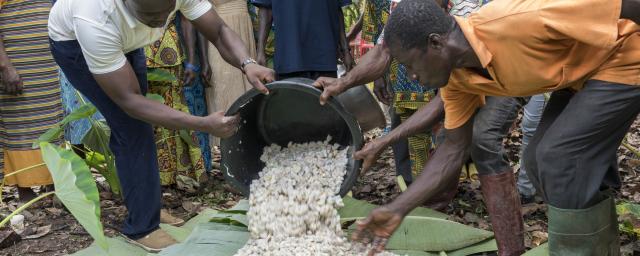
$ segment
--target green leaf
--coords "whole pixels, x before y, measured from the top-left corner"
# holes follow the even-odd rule
[[[86,118],[89,118],[94,115],[97,111],[96,107],[89,103],[85,103],[77,108],[64,118],[61,122],[62,125],[65,125],[71,122],[79,120]]]
[[[248,227],[248,218],[245,213],[236,214],[218,213],[220,214],[216,214],[213,218],[211,218],[210,222],[226,224],[243,227]]]
[[[161,95],[152,93],[147,93],[147,95],[145,97],[151,100],[164,104],[165,102],[165,100]]]
[[[433,252],[458,250],[478,243],[484,241],[493,237],[493,233],[488,231],[474,228],[459,223],[432,217],[407,216],[391,238],[388,240],[387,248],[391,250],[404,250],[427,251]],[[355,228],[355,224],[349,227],[348,233],[352,233]]]
[[[489,239],[484,241],[483,241],[473,245],[457,250],[449,252],[447,252],[447,256],[462,256],[473,255],[478,254],[484,252],[488,252],[497,251],[497,243],[495,239]]]
[[[349,221],[359,219],[363,219],[374,209],[379,206],[368,203],[364,201],[355,199],[351,197],[344,197],[343,199],[344,207],[338,210],[341,217],[341,221]],[[418,207],[409,213],[408,216],[415,216],[430,217],[444,219],[448,217],[447,215],[428,208]]]
[[[548,243],[545,243],[541,245],[526,252],[523,256],[547,256],[549,255],[548,248]]]
[[[103,155],[103,156],[112,155],[111,151],[109,147],[110,133],[111,131],[109,126],[103,121],[91,121],[91,126],[89,130],[82,139],[82,143],[88,148]]]
[[[83,160],[70,150],[66,150],[43,141],[40,145],[44,162],[45,162],[52,176],[54,182],[56,195],[101,248],[106,250],[108,245],[104,235],[102,223],[100,221],[100,209],[99,196],[96,184],[89,168]]]
[[[63,127],[58,123],[48,130],[37,139],[32,145],[32,149],[37,149],[42,142],[50,142],[57,139],[61,137],[63,131]]]
[[[177,78],[171,73],[165,70],[157,68],[152,68],[154,69],[148,69],[147,76],[147,81],[164,82],[173,82],[177,81]]]
[[[182,256],[186,255],[193,256],[206,256],[210,255],[223,256],[233,256],[248,241],[249,233],[246,229],[238,230],[238,227],[229,226],[212,223],[205,224],[202,224],[196,227],[184,243],[178,244],[164,250],[157,255],[164,256]]]
[[[131,256],[147,256],[148,254],[145,250],[140,247],[134,245],[129,243],[120,237],[115,238],[106,238],[108,246],[108,253],[104,250],[94,242],[91,246],[75,253],[69,256],[124,256],[122,255]]]
[[[199,145],[197,145],[192,136],[191,136],[189,131],[184,129],[180,129],[182,130],[179,130],[179,134],[180,138],[184,141],[189,145],[193,147],[199,147]]]

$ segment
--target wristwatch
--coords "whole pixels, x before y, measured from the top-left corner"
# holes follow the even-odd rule
[[[250,58],[248,58],[244,60],[241,64],[241,69],[244,74],[245,72],[245,67],[250,64],[257,64],[257,63],[254,59]]]

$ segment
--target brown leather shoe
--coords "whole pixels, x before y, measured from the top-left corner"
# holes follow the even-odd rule
[[[147,251],[153,253],[159,252],[167,247],[177,243],[177,241],[167,233],[160,229],[158,229],[144,237],[136,240],[131,239],[127,238],[127,241],[142,248]]]
[[[498,246],[498,255],[503,256],[519,256],[525,252],[524,237],[524,228],[519,195],[516,187],[515,176],[511,170],[507,170],[502,173],[489,175],[480,175],[481,187],[485,203],[487,207]]]
[[[186,222],[185,221],[170,214],[166,209],[162,209],[160,213],[160,223],[166,224],[174,226],[180,226],[184,224]]]

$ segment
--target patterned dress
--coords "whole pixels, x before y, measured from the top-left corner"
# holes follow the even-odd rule
[[[0,91],[0,169],[7,173],[42,163],[40,149],[32,150],[32,144],[40,136],[60,121],[62,117],[62,112],[60,89],[57,66],[53,59],[49,49],[47,22],[51,6],[51,0],[7,0],[0,2],[0,31],[8,57],[22,79],[24,87],[22,94],[17,96],[9,95]],[[11,185],[16,184],[21,187],[26,187],[51,184],[52,180],[47,168],[43,166],[6,178],[5,183]]]
[[[66,77],[64,73],[60,71],[60,81],[62,97],[62,103],[65,117],[81,106],[84,102],[89,103],[91,102],[83,96],[80,92],[76,90]],[[91,128],[90,120],[82,119],[71,122],[65,126],[64,136],[65,140],[69,141],[72,145],[78,145],[83,144],[83,140],[85,136]],[[105,121],[104,117],[97,111],[92,118],[96,120]]]
[[[196,145],[186,141],[180,135],[180,131],[172,130],[158,126],[154,126],[154,133],[156,137],[161,184],[166,185],[177,184],[178,186],[199,183],[201,176],[205,173],[204,160],[194,132],[188,132],[190,138]],[[161,69],[169,72],[176,76],[177,81],[171,82],[161,82],[149,81],[149,93],[157,94],[163,97],[166,105],[180,111],[190,112],[182,92],[184,85],[182,81],[184,73],[183,64],[185,57],[180,42],[180,38],[177,32],[177,26],[175,20],[170,24],[161,38],[152,44],[145,47],[145,54],[147,58],[147,66],[150,70]]]

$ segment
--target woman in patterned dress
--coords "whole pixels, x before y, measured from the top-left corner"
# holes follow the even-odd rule
[[[149,93],[161,95],[165,104],[175,109],[185,112],[189,112],[183,93],[184,86],[191,83],[196,79],[198,68],[194,65],[195,55],[195,32],[190,22],[183,19],[181,15],[177,14],[173,21],[169,23],[163,36],[157,41],[150,45],[145,47],[145,54],[147,58],[147,66],[150,73],[155,69],[164,70],[174,75],[178,80],[170,82],[149,81]],[[181,189],[192,191],[199,186],[202,177],[205,173],[204,160],[195,135],[192,131],[186,131],[189,136],[181,136],[181,131],[173,130],[156,126],[154,132],[157,141],[158,161],[160,172],[161,185],[170,185],[175,184]],[[176,20],[180,20],[181,33],[178,33]],[[186,49],[186,55],[183,51],[183,44]]]
[[[60,89],[57,66],[50,54],[47,25],[48,17],[51,7],[51,0],[5,0],[0,2],[0,79],[0,170],[6,175],[24,168],[43,164],[42,156],[39,149],[33,149],[32,144],[40,136],[60,121],[62,117],[62,111]],[[36,196],[30,187],[53,184],[48,169],[44,165],[6,178],[5,184],[18,186],[20,200],[26,201]]]

